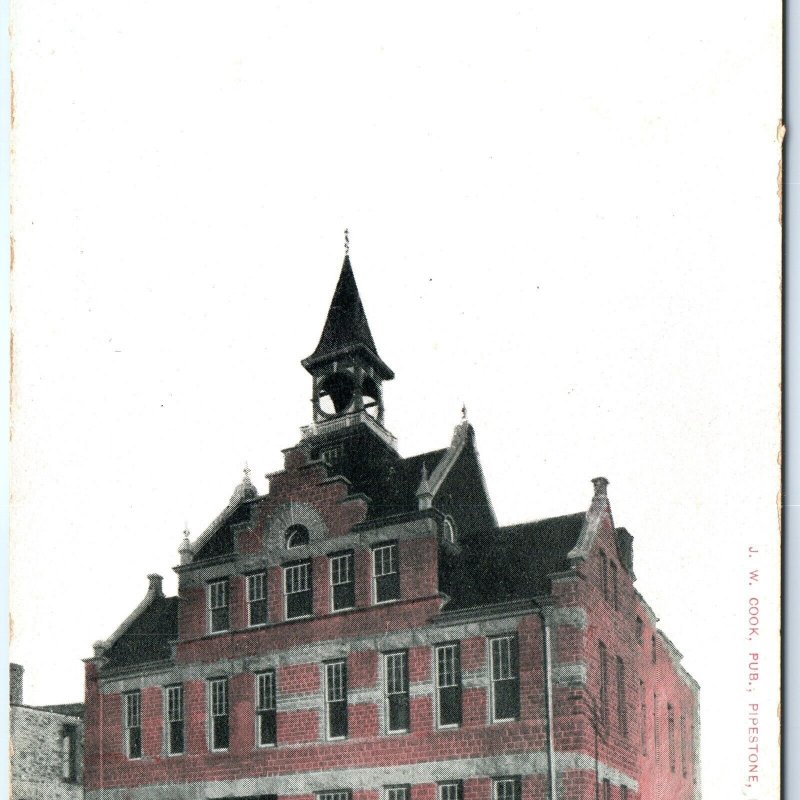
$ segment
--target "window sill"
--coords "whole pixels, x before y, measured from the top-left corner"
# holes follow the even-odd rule
[[[410,733],[410,729],[403,729],[399,730],[387,730],[384,735],[391,736],[404,735]]]
[[[257,744],[256,747],[257,750],[262,750],[271,749],[277,747],[277,742],[272,742],[274,743],[269,743]]]
[[[185,752],[181,752],[171,753],[171,752],[166,754],[167,758],[172,758],[181,757],[185,755]]]
[[[374,606],[384,605],[388,605],[394,603],[400,602],[401,598],[392,598],[384,600],[374,600],[373,605]]]

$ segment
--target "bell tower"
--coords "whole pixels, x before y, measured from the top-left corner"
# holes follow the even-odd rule
[[[394,378],[394,373],[378,355],[358,290],[350,261],[348,231],[345,235],[345,257],[320,339],[315,351],[300,363],[312,376],[312,400],[314,428],[322,432],[324,428],[355,425],[361,422],[377,424],[382,430],[384,414],[382,382]]]

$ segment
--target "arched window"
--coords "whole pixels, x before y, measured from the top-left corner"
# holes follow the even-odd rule
[[[285,544],[287,549],[291,549],[306,545],[309,543],[309,531],[304,525],[292,525],[285,531]]]
[[[454,522],[450,517],[446,517],[443,522],[443,537],[445,542],[455,543],[456,539],[456,531]]]

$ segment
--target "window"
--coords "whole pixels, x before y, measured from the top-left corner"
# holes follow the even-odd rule
[[[644,686],[644,682],[640,679],[639,683],[640,695],[640,737],[641,751],[643,755],[647,756],[647,744],[646,725],[647,721],[646,702],[646,691]]]
[[[285,545],[287,549],[292,549],[309,544],[309,531],[304,525],[292,525],[286,530],[285,537]]]
[[[643,643],[643,622],[641,618],[637,616],[636,621],[636,640],[637,644],[642,645]]]
[[[124,695],[125,709],[125,745],[127,757],[131,759],[136,759],[141,758],[142,752],[141,725],[141,694],[138,690]]]
[[[406,651],[385,654],[385,689],[386,693],[387,733],[409,731],[410,718],[408,672],[408,656]]]
[[[393,786],[391,787],[385,787],[384,792],[384,800],[409,800],[409,787],[405,786]]]
[[[599,688],[600,719],[602,724],[606,725],[608,721],[608,676],[607,653],[605,645],[601,642],[598,646],[599,656],[599,679],[600,683]]]
[[[267,584],[267,576],[263,573],[247,575],[246,581],[248,616],[248,625],[252,627],[262,625],[266,623],[268,619],[267,596],[266,588]]]
[[[256,715],[257,721],[256,742],[259,747],[277,744],[276,703],[276,687],[274,670],[256,675]]]
[[[316,795],[317,800],[351,800],[351,794],[349,790],[342,790],[338,791],[329,791],[321,792]]]
[[[209,728],[210,740],[210,747],[211,751],[227,750],[229,743],[228,689],[228,682],[226,678],[209,680],[209,700],[210,722]]]
[[[603,779],[602,784],[602,800],[611,800],[611,785],[609,779]]]
[[[397,543],[390,543],[373,548],[374,601],[380,603],[400,599],[400,588],[397,557]]]
[[[602,591],[604,599],[608,600],[608,561],[605,552],[601,550],[600,552],[601,568],[601,579]]]
[[[620,785],[620,800],[628,800],[628,788],[627,786],[623,784],[624,785]]]
[[[670,771],[674,773],[676,769],[675,736],[675,726],[673,706],[669,703],[667,707],[668,721],[668,754]]]
[[[493,800],[520,800],[521,795],[520,786],[520,777],[504,778],[494,779],[493,784]]]
[[[331,606],[333,611],[351,608],[355,606],[355,589],[352,551],[331,555],[330,560]]]
[[[455,643],[440,646],[436,648],[437,719],[439,726],[453,726],[461,724],[461,678],[459,645]]]
[[[441,783],[438,785],[437,800],[463,800],[463,786],[461,781],[457,781],[453,782]]]
[[[612,561],[610,562],[612,583],[612,597],[614,609],[618,609],[618,582],[617,567],[616,562]]]
[[[62,777],[64,781],[73,782],[77,781],[78,777],[78,734],[76,726],[72,725],[66,725],[62,731]]]
[[[228,585],[228,580],[222,580],[209,583],[208,588],[209,630],[212,633],[226,631],[229,629]]]
[[[651,660],[654,665],[657,661],[657,649],[656,636],[654,633],[651,637]]]
[[[285,598],[286,606],[286,619],[310,616],[312,611],[311,562],[306,561],[284,567]]]
[[[174,755],[183,754],[184,750],[184,701],[183,686],[168,686],[165,691],[166,696],[165,705],[166,718],[167,750],[168,755]]]
[[[686,733],[685,716],[681,713],[680,720],[680,744],[681,766],[682,777],[687,778],[686,746]]]
[[[519,689],[518,645],[516,636],[507,636],[491,639],[492,721],[503,721],[517,718],[520,708]]]
[[[653,733],[654,755],[657,761],[658,761],[660,753],[659,752],[659,733],[658,728],[657,705],[658,697],[656,692],[654,692],[652,701],[653,713]]]
[[[342,444],[338,444],[321,450],[319,456],[328,467],[335,467],[341,462],[344,452],[344,448]]]
[[[618,656],[616,659],[617,700],[617,712],[619,731],[623,737],[627,737],[628,730],[625,685],[625,668],[622,658]]]
[[[346,662],[342,660],[325,664],[325,693],[327,732],[327,738],[332,739],[343,738],[347,736],[348,730],[347,698],[347,679]]]
[[[443,535],[444,541],[451,543],[455,543],[456,537],[454,521],[450,517],[446,517],[443,522]]]

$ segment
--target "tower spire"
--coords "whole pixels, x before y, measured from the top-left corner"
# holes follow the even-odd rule
[[[358,353],[373,366],[382,379],[388,380],[394,377],[394,373],[383,361],[378,354],[356,283],[349,256],[349,231],[345,232],[345,256],[321,336],[315,351],[301,362],[310,373],[315,366],[336,361]]]
[[[366,316],[350,261],[349,252],[349,229],[345,229],[345,254],[339,277],[317,347],[312,354],[300,362],[313,378],[313,412],[315,424],[346,415],[367,415],[382,425],[384,412],[381,382],[394,378],[394,373],[379,356]]]

